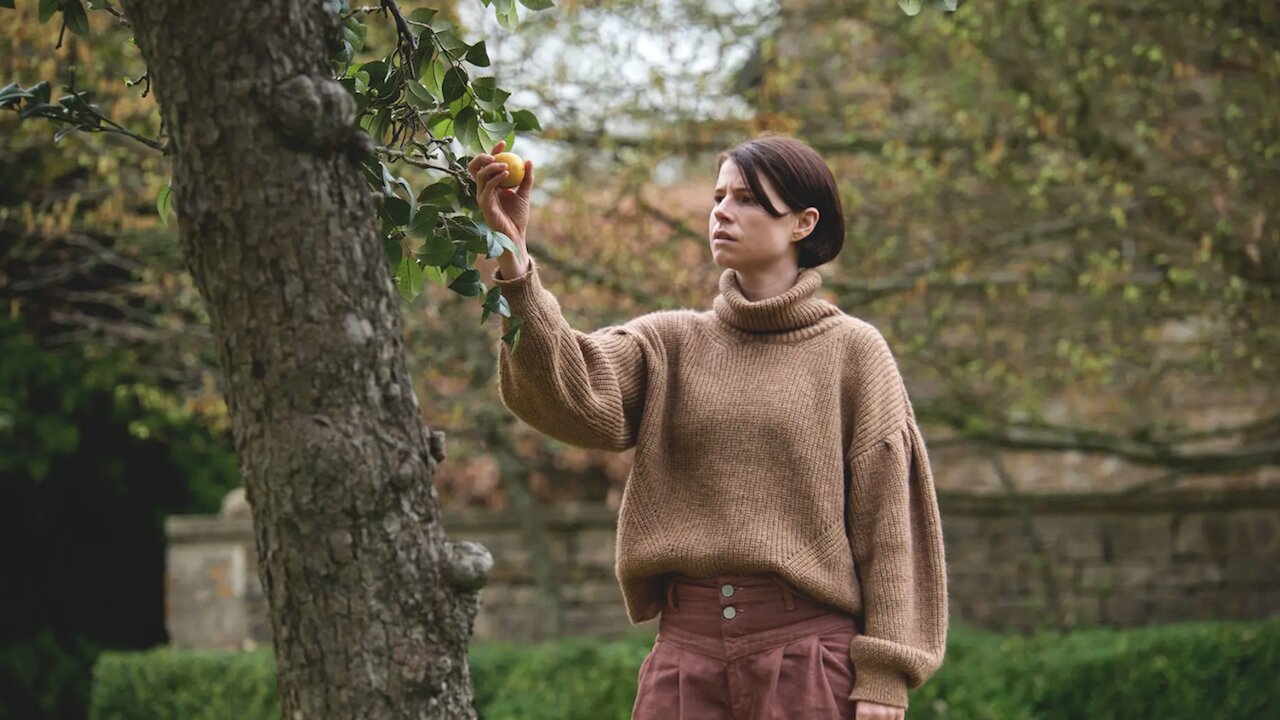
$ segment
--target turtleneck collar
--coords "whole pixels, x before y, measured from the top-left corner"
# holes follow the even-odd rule
[[[719,293],[714,300],[713,309],[717,317],[728,325],[746,332],[779,332],[800,329],[814,324],[823,318],[840,312],[836,306],[816,296],[816,292],[822,286],[822,277],[815,268],[802,268],[794,285],[783,293],[758,301],[750,301],[743,295],[736,270],[728,267],[720,276]]]

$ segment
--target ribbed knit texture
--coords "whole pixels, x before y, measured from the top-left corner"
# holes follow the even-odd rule
[[[513,313],[525,318],[516,352],[499,341],[499,396],[508,410],[543,433],[575,446],[636,451],[619,510],[615,566],[631,623],[654,619],[663,607],[665,580],[673,572],[698,577],[746,573],[777,573],[797,589],[857,617],[863,630],[850,646],[856,680],[850,698],[907,708],[907,690],[923,683],[942,663],[947,629],[947,591],[943,538],[930,464],[901,375],[889,347],[877,329],[816,296],[822,277],[815,269],[803,269],[795,285],[780,295],[754,302],[743,297],[734,269],[723,271],[712,310],[662,310],[588,333],[572,329],[563,318],[557,299],[541,285],[536,259],[528,272],[514,279],[495,277]]]

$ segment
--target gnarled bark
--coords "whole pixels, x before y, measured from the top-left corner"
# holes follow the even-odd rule
[[[125,10],[135,29],[171,140],[174,194],[187,265],[205,301],[218,345],[238,456],[254,518],[262,584],[269,603],[284,718],[473,718],[466,646],[491,560],[482,546],[449,543],[440,525],[433,476],[444,442],[425,428],[406,368],[397,301],[375,219],[375,207],[361,173],[352,99],[331,79],[327,61],[340,30],[332,5],[321,0],[283,0],[279,2],[128,0]]]

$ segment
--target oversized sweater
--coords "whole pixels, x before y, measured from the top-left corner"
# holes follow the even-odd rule
[[[541,285],[537,261],[517,278],[494,277],[513,313],[524,318],[516,350],[499,341],[499,397],[512,413],[542,433],[578,447],[636,451],[622,497],[617,525],[616,570],[630,621],[635,624],[657,617],[663,605],[665,582],[672,572],[696,577],[773,572],[800,591],[856,617],[861,631],[849,648],[856,679],[850,698],[907,708],[908,689],[920,685],[942,664],[948,613],[943,536],[930,464],[896,360],[879,330],[817,296],[823,280],[815,269],[802,269],[796,283],[783,294],[757,301],[745,299],[733,268],[723,271],[711,310],[661,310],[587,333],[568,326],[555,296]]]

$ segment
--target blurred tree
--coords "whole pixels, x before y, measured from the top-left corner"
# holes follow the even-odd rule
[[[919,412],[934,426],[934,446],[1027,451],[1057,465],[1066,453],[1123,461],[1109,487],[1117,491],[1152,489],[1202,476],[1263,483],[1280,462],[1276,261],[1280,254],[1276,207],[1280,72],[1273,2],[1189,3],[1159,12],[1134,10],[1125,3],[961,5],[956,12],[907,16],[891,3],[785,1],[756,3],[592,3],[576,12],[538,16],[523,33],[490,44],[495,67],[552,111],[558,122],[538,138],[552,187],[531,242],[573,325],[585,330],[667,306],[707,307],[719,269],[710,264],[705,231],[714,153],[763,129],[793,133],[822,150],[840,179],[848,232],[845,250],[824,272],[835,303],[883,328],[917,392]],[[422,338],[453,319],[424,307]],[[625,468],[587,492],[617,494]],[[488,352],[471,353],[477,377],[487,379]],[[593,71],[612,58],[620,73]],[[537,454],[560,457],[566,449],[550,446]],[[610,459],[597,452],[589,464],[602,468]],[[484,402],[486,387],[465,402]],[[428,404],[443,413],[450,399]]]
[[[157,152],[120,136],[86,135],[52,141],[56,129],[41,123],[20,123],[17,112],[0,112],[0,423],[0,482],[7,494],[0,511],[0,539],[13,580],[0,630],[0,718],[85,718],[91,667],[102,649],[144,649],[166,641],[164,604],[165,514],[217,512],[222,496],[239,482],[205,317],[173,239],[161,231],[152,197],[168,179]],[[0,13],[0,75],[31,86],[41,77],[75,77],[98,88],[117,120],[144,128],[153,111],[151,99],[136,97],[145,86],[128,89],[119,79],[133,72],[127,35],[113,23],[98,23],[104,46],[94,53],[73,33],[53,55],[57,28],[39,25],[35,3]]]

